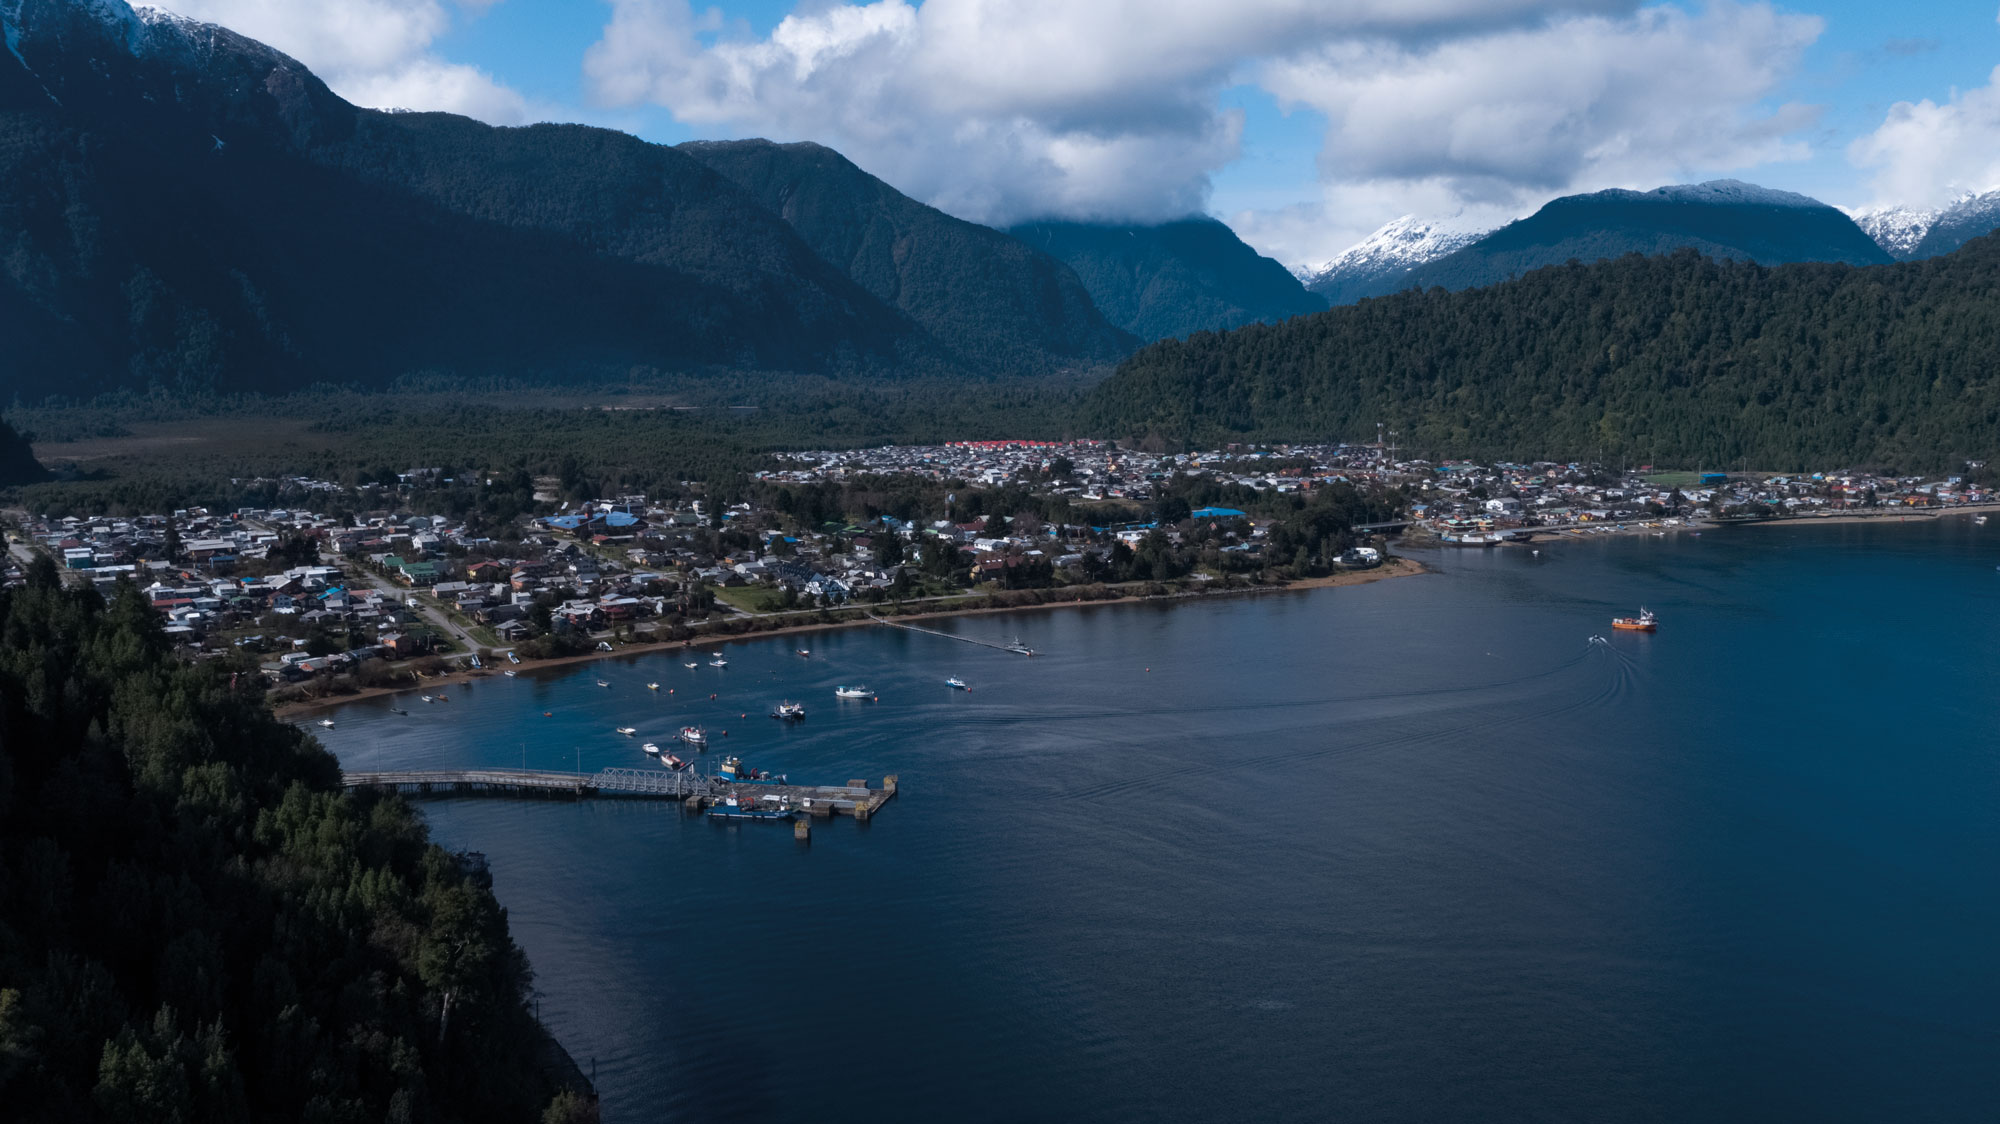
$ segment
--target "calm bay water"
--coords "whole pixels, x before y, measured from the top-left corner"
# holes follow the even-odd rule
[[[1440,573],[1363,587],[1169,606],[1121,606],[959,619],[942,627],[1044,650],[1035,660],[880,627],[730,645],[728,669],[688,669],[666,654],[452,688],[450,704],[353,703],[323,739],[351,767],[645,765],[639,744],[699,721],[723,752],[811,783],[900,774],[903,793],[870,825],[822,821],[805,847],[783,825],[718,826],[663,803],[436,800],[423,805],[439,841],[488,853],[498,894],[537,971],[543,1018],[598,1080],[608,1120],[1210,1120],[1961,1120],[1990,1118],[2000,1097],[2000,631],[2000,530],[1949,520],[1927,525],[1779,527],[1425,557]],[[1646,604],[1663,617],[1658,635],[1612,634],[1607,619]],[[810,719],[790,729],[764,715],[783,697],[806,702]],[[874,687],[878,704],[835,701],[836,683]]]

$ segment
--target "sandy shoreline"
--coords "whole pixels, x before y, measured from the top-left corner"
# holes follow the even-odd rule
[[[453,670],[407,686],[365,688],[355,692],[281,704],[273,708],[278,719],[289,719],[334,706],[370,699],[416,692],[436,693],[440,688],[498,675],[504,670],[528,672],[605,660],[796,634],[873,626],[876,621],[864,619],[834,622],[810,622],[748,633],[701,635],[684,642],[664,641],[620,646],[611,652],[595,651],[569,656],[527,661],[504,668]],[[1353,586],[1428,572],[1428,568],[1413,559],[1392,557],[1375,569],[1355,571],[1275,585],[1209,590],[1193,590],[1159,596],[1130,595],[1107,599],[1055,601],[1029,605],[950,609],[900,615],[888,619],[900,622],[1081,607],[1176,601]]]

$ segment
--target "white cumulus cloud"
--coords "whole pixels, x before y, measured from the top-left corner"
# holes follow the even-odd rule
[[[1917,208],[1936,208],[1967,192],[1983,192],[2000,184],[2000,68],[1994,69],[1986,85],[1956,92],[1942,104],[1928,99],[1894,104],[1877,130],[1854,141],[1847,150],[1850,161],[1860,167],[1874,169],[1870,182],[1877,206],[1899,204]]]
[[[476,67],[446,60],[433,51],[433,43],[451,27],[454,7],[477,13],[498,0],[458,0],[454,5],[437,0],[149,0],[147,5],[206,22],[219,24],[296,57],[344,98],[364,106],[458,112],[496,124],[522,124],[535,118],[534,110],[523,96]]]
[[[1155,221],[1205,208],[1212,174],[1239,156],[1244,117],[1222,105],[1223,90],[1249,83],[1328,119],[1320,165],[1322,198],[1276,211],[1228,216],[1263,249],[1293,263],[1326,258],[1417,201],[1445,212],[1501,214],[1559,192],[1617,185],[1650,187],[1683,169],[1728,172],[1807,154],[1795,135],[1815,118],[1812,107],[1766,104],[1822,29],[1819,19],[1726,0],[1695,10],[1623,0],[1020,0],[884,0],[804,5],[765,36],[748,35],[712,9],[697,12],[686,0],[611,0],[612,17],[584,62],[594,96],[613,106],[655,104],[707,132],[827,142],[906,192],[967,218],[1003,223],[1041,215]]]

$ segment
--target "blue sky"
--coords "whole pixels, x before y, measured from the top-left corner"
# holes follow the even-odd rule
[[[190,15],[230,25],[295,54],[357,103],[452,109],[506,125],[550,118],[613,126],[659,142],[756,135],[827,142],[901,189],[971,219],[1001,223],[1042,214],[1145,221],[1199,208],[1291,265],[1321,260],[1405,211],[1484,225],[1569,191],[1729,176],[1812,194],[1835,204],[1936,203],[1957,191],[1995,187],[2000,147],[2000,1],[1640,4],[1629,0],[1340,0],[1304,17],[1281,0],[945,0],[876,2],[737,0],[694,6],[683,0],[326,0],[337,20],[285,0],[155,0]],[[1897,103],[1929,100],[1931,110],[1891,116]]]

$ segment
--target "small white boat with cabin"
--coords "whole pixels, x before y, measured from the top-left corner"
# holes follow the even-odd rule
[[[845,685],[836,687],[835,692],[836,696],[843,699],[869,699],[873,697],[873,693],[865,686],[850,687]]]
[[[968,691],[971,689],[968,684],[958,677],[950,677],[945,680],[946,685],[954,689]]]
[[[642,745],[642,749],[646,754],[653,755],[660,755],[661,749],[656,743],[648,742]]]
[[[719,654],[709,661],[709,666],[719,668],[728,666],[728,660]]]
[[[317,722],[317,726],[330,729],[335,727],[335,722],[331,719],[322,719]]]
[[[618,727],[615,732],[624,736],[631,737],[636,735],[636,728],[630,727]]]

